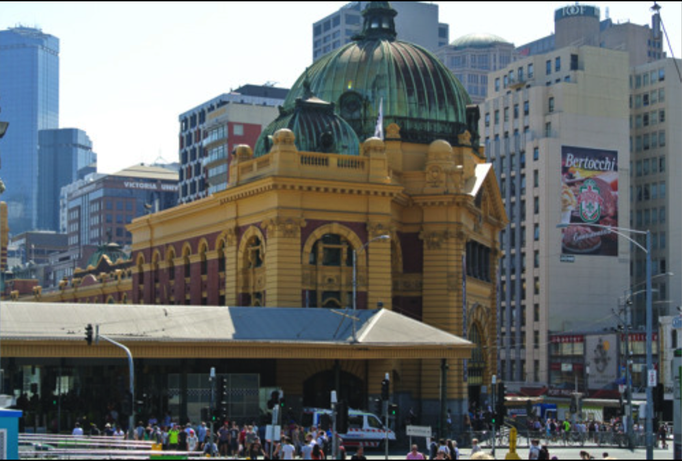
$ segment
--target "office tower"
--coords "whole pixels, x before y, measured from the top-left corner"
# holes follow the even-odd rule
[[[61,196],[61,214],[64,220],[61,231],[67,234],[69,247],[98,246],[113,242],[123,247],[132,244],[132,237],[125,227],[135,219],[149,213],[162,211],[175,206],[177,198],[178,182],[178,172],[158,166],[137,165],[110,175],[90,175],[84,179],[64,187]]]
[[[38,227],[38,154],[39,130],[59,128],[59,39],[34,28],[19,27],[0,31],[0,95],[4,118],[12,127],[2,141],[2,176],[8,188],[2,198],[8,205],[10,232],[15,235]]]
[[[452,71],[466,89],[474,104],[479,104],[483,102],[487,95],[489,73],[505,68],[518,57],[513,44],[500,37],[490,34],[476,33],[460,37],[448,45],[439,48],[435,55]]]
[[[396,28],[399,32],[398,39],[419,45],[435,52],[440,47],[449,43],[449,26],[439,22],[439,6],[431,3],[406,1],[404,2],[392,2],[391,5],[398,14],[395,19]],[[353,37],[362,32],[363,24],[362,12],[370,2],[350,2],[334,13],[314,23],[313,28],[313,60],[317,60],[324,55],[353,41]]]
[[[97,156],[92,150],[92,142],[84,131],[77,129],[60,129],[56,130],[43,130],[39,131],[38,204],[38,228],[42,230],[59,231],[59,197],[61,188],[96,171],[96,164]]]

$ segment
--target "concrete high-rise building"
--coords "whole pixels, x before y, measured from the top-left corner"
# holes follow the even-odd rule
[[[590,192],[610,190],[610,197],[603,200],[609,215],[614,203],[618,203],[618,226],[643,230],[652,229],[654,241],[656,316],[665,314],[669,306],[680,302],[680,284],[671,282],[668,274],[679,259],[674,243],[673,208],[668,201],[675,196],[671,189],[676,182],[668,149],[673,145],[670,127],[679,126],[679,93],[669,75],[676,75],[672,61],[663,64],[661,20],[657,11],[652,15],[651,26],[602,20],[597,7],[577,4],[558,9],[555,14],[555,34],[517,48],[520,58],[504,71],[489,76],[490,91],[494,93],[485,104],[485,123],[491,128],[510,119],[515,126],[490,133],[488,154],[497,156],[498,168],[511,169],[500,180],[507,202],[513,224],[505,233],[506,256],[502,272],[504,293],[499,300],[501,337],[501,375],[511,381],[544,383],[553,386],[572,385],[576,373],[581,383],[588,359],[585,352],[569,358],[577,364],[557,363],[567,359],[548,345],[556,340],[568,341],[616,324],[615,318],[606,318],[627,293],[642,287],[645,255],[621,238],[612,257],[586,257],[592,253],[600,254],[616,242],[601,236],[599,240],[584,228],[562,233],[581,242],[581,248],[566,249],[566,241],[557,238],[557,222],[560,218],[575,219],[586,176],[578,159],[595,160],[592,164],[617,162],[617,172],[586,172],[597,177]],[[544,161],[542,144],[530,149],[526,139],[539,136],[560,141],[559,150],[554,142],[553,153]],[[644,324],[644,298],[634,296],[633,329]],[[556,208],[560,196],[572,212],[545,208],[548,198]],[[530,156],[543,167],[522,175]],[[550,188],[533,194],[527,191],[531,180],[533,185],[552,184]],[[553,163],[561,162],[564,185],[560,189]],[[577,113],[587,122],[581,127],[569,119]],[[594,285],[603,270],[608,274],[608,282]],[[626,250],[629,254],[628,278],[623,279]],[[622,132],[622,117],[631,118],[626,131]],[[607,86],[598,82],[605,74],[612,82]],[[624,75],[631,75],[630,87],[623,87]],[[529,117],[517,126],[516,116]],[[585,300],[584,290],[597,295]],[[677,100],[666,98],[677,91]],[[528,93],[528,99],[519,100],[519,95]],[[541,162],[550,161],[548,169]],[[567,280],[573,284],[566,290]]]
[[[682,84],[678,71],[682,64],[681,60],[665,59],[632,68],[630,77],[631,105],[630,128],[630,148],[632,158],[630,196],[632,210],[630,227],[635,229],[650,230],[652,234],[654,306],[654,326],[658,317],[676,314],[675,307],[682,304],[682,214],[678,201],[682,194],[682,160],[679,154],[679,147],[682,143]],[[645,277],[645,253],[636,250],[633,254],[632,285],[643,290]],[[634,296],[633,301],[634,325],[645,325],[645,296]]]
[[[439,23],[439,6],[431,3],[408,1],[402,2],[392,2],[391,5],[398,14],[395,19],[396,28],[399,32],[398,39],[422,46],[434,52],[439,48],[449,43],[449,24]],[[363,24],[362,12],[370,2],[350,2],[334,13],[314,23],[313,28],[313,60],[317,60],[324,55],[353,41],[353,37],[362,32]]]
[[[96,172],[96,165],[97,157],[92,148],[92,142],[84,131],[77,129],[60,129],[56,130],[43,130],[39,131],[38,200],[38,228],[42,230],[59,231],[59,197],[61,188],[83,178],[88,174]]]
[[[455,75],[466,89],[474,104],[480,104],[486,99],[488,86],[488,74],[505,68],[516,59],[517,54],[513,44],[500,37],[490,34],[476,33],[461,37],[449,44],[438,49],[436,55]]]
[[[588,5],[574,4],[555,10],[555,34],[542,38],[521,46],[517,50],[522,56],[529,56],[543,54],[570,46],[593,46],[624,51],[628,52],[630,59],[630,66],[636,66],[661,59],[666,57],[663,47],[660,17],[658,13],[653,15],[651,26],[634,24],[629,22],[623,23],[614,23],[612,19],[608,18],[601,20],[601,10],[597,7]]]
[[[549,54],[530,57],[517,61],[506,69],[491,74],[488,100],[481,106],[486,152],[499,175],[500,186],[511,224],[503,233],[499,307],[501,379],[517,382],[548,382],[549,332],[567,332],[600,329],[614,324],[610,314],[618,298],[629,285],[630,245],[584,227],[573,227],[563,231],[556,228],[561,221],[579,223],[583,214],[590,214],[589,219],[607,225],[628,226],[630,217],[628,191],[630,160],[628,116],[628,53],[591,47],[568,47]]]
[[[3,117],[12,126],[2,141],[2,175],[7,187],[2,199],[7,202],[10,232],[15,235],[38,227],[39,162],[38,155],[39,130],[59,128],[59,39],[34,28],[19,27],[0,31],[0,97],[2,101]]]
[[[278,114],[277,107],[283,104],[289,90],[268,86],[246,85],[233,92],[216,97],[180,115],[180,178],[178,203],[183,204],[204,198],[223,187],[222,179],[227,180],[229,154],[236,145],[243,144],[254,145],[264,127],[274,120]]]

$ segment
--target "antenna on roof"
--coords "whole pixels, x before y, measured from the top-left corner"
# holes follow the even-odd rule
[[[654,4],[651,10],[654,11],[654,15],[658,20],[666,38],[668,45],[669,50],[674,63],[677,70],[678,75],[680,79],[680,82],[682,82],[682,73],[676,59],[675,60],[674,51],[671,45],[669,37],[660,13],[661,7],[655,0]]]

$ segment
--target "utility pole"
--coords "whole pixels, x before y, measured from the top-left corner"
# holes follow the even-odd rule
[[[496,444],[496,432],[497,418],[500,416],[495,414],[497,408],[496,393],[497,383],[497,379],[496,375],[492,375],[492,403],[493,415],[497,417],[494,417],[493,416],[492,433],[492,454],[495,458]]]
[[[338,402],[337,397],[337,393],[334,389],[331,393],[332,420],[332,452],[334,460],[339,458],[339,447],[337,429],[337,404]]]
[[[131,398],[131,405],[129,419],[129,439],[132,440],[134,431],[135,405],[134,380],[134,366],[132,354],[129,349],[125,346],[104,335],[99,333],[99,325],[96,326],[96,330],[93,336],[93,329],[91,323],[86,326],[86,340],[88,346],[92,345],[93,339],[96,345],[98,344],[100,338],[124,350],[128,358],[129,370],[129,390]]]
[[[215,397],[215,392],[216,372],[214,367],[211,367],[210,372],[209,379],[211,387],[210,404],[211,433],[209,440],[213,443],[215,435],[214,428],[214,420],[213,416],[215,409],[216,398]]]
[[[385,459],[388,460],[389,458],[389,442],[388,435],[389,427],[388,404],[390,389],[390,376],[387,372],[383,381],[382,382],[382,397],[384,417],[385,422],[384,435]]]

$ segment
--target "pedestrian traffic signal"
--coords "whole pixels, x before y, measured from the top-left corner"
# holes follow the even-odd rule
[[[389,404],[388,411],[389,416],[391,417],[395,417],[397,416],[398,406],[397,404]]]
[[[390,382],[387,378],[382,381],[381,394],[381,398],[384,402],[389,400],[389,392]]]
[[[89,347],[90,345],[91,347],[93,340],[93,328],[92,324],[88,324],[85,329],[85,335],[86,333],[85,339]]]

